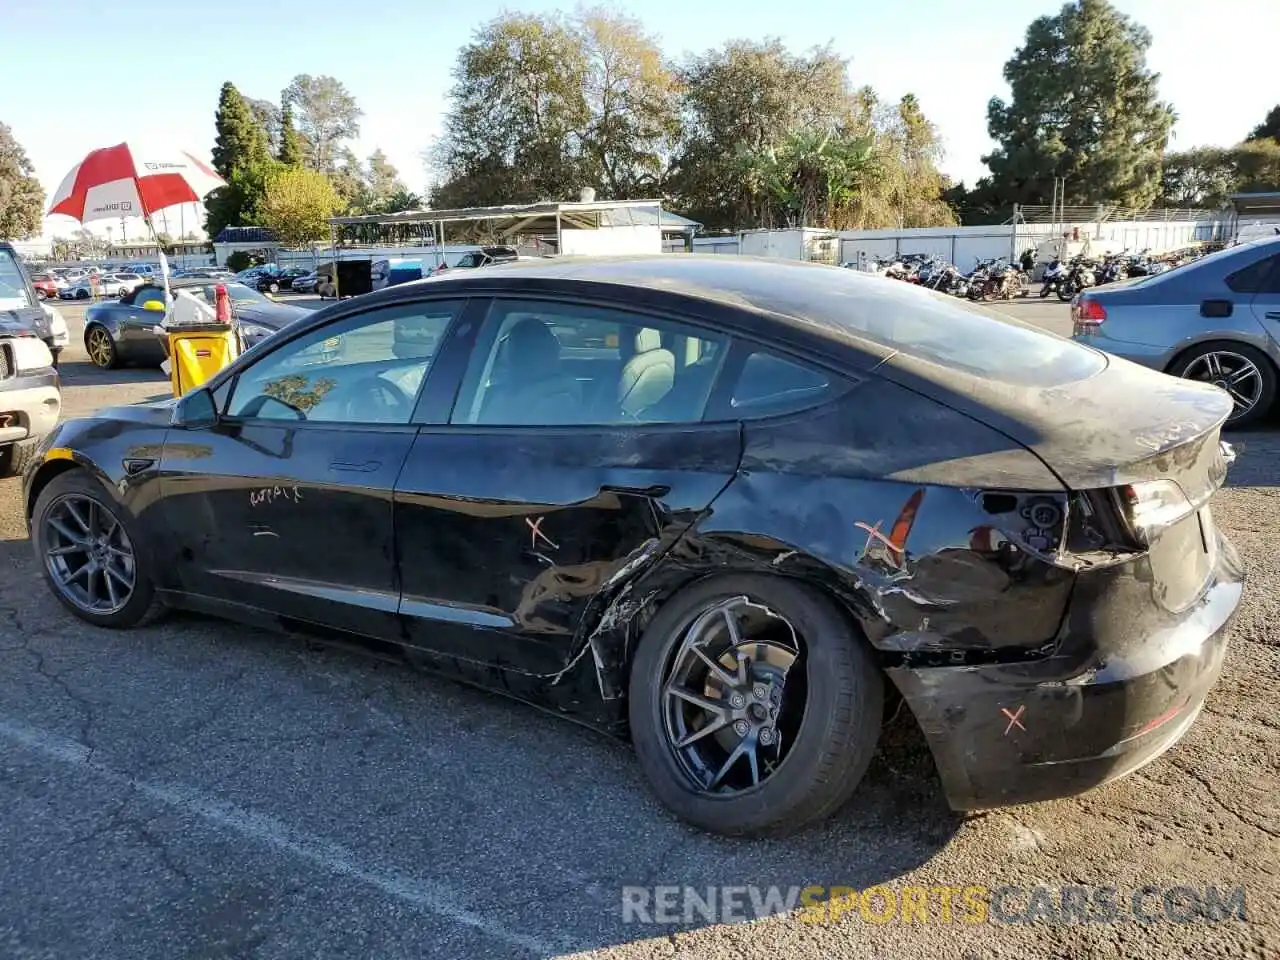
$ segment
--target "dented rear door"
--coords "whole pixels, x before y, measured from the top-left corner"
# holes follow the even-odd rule
[[[585,649],[585,635],[608,601],[665,552],[735,476],[741,449],[739,426],[735,424],[653,424],[574,428],[481,427],[464,425],[421,428],[395,489],[395,522],[402,596],[400,609],[410,643],[437,653],[540,675],[554,674]]]

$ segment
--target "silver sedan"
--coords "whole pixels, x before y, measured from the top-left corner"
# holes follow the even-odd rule
[[[1087,290],[1075,298],[1072,307],[1075,340],[1175,376],[1209,382],[1228,392],[1236,404],[1227,424],[1239,426],[1259,420],[1273,408],[1280,383],[1280,237],[1234,246],[1158,275]]]

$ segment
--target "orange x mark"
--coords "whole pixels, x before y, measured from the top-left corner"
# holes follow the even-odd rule
[[[552,549],[558,549],[558,545],[551,540],[548,536],[541,531],[541,526],[545,518],[540,516],[535,521],[527,517],[524,519],[531,531],[531,549],[536,550],[538,546],[538,540],[541,539]]]
[[[1019,719],[1025,711],[1025,705],[1020,705],[1015,712],[1011,712],[1006,708],[1001,708],[1001,712],[1010,720],[1004,733],[1007,736],[1015,725],[1024,732],[1026,729]]]

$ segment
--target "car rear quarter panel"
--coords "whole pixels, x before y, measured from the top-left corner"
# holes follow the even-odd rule
[[[1248,306],[1248,298],[1237,304],[1230,318],[1207,318],[1200,316],[1200,303],[1152,303],[1136,302],[1131,298],[1111,298],[1097,296],[1107,311],[1107,319],[1089,336],[1078,338],[1082,342],[1157,370],[1166,371],[1179,355],[1200,343],[1223,340],[1247,343],[1269,355],[1275,361],[1280,361],[1275,342],[1259,324]]]
[[[764,573],[798,578],[817,585],[839,600],[875,648],[884,666],[1017,661],[1038,656],[1058,630],[1071,588],[1072,574],[1014,546],[999,528],[1025,526],[1015,505],[1004,515],[986,511],[978,490],[1015,490],[1017,504],[1062,493],[1061,485],[1034,455],[992,429],[895,384],[872,378],[824,409],[744,424],[744,453],[738,475],[664,558],[627,587],[622,608],[605,610],[606,636],[596,638],[611,667],[624,671],[649,618],[665,598],[695,579],[730,573]]]

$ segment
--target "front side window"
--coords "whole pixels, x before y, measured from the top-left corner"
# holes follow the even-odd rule
[[[227,414],[238,418],[358,424],[409,424],[420,388],[448,328],[462,306],[460,300],[407,305],[377,310],[316,329],[271,351],[239,375],[227,406]]]
[[[496,300],[477,340],[453,416],[454,423],[512,426],[601,425],[698,422],[702,417],[714,378],[726,354],[727,338],[678,323],[601,307],[544,301]]]

